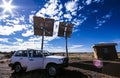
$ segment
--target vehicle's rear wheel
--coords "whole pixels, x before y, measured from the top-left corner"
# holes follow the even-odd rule
[[[22,68],[20,64],[15,64],[14,70],[17,74],[18,73],[22,71]]]
[[[57,72],[57,66],[53,64],[51,64],[47,66],[47,71],[50,76],[56,76]]]

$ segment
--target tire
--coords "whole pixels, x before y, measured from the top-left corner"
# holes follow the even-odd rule
[[[51,76],[56,76],[57,72],[57,66],[53,64],[51,64],[47,66],[47,71],[50,77]]]
[[[16,74],[17,73],[18,73],[22,71],[22,68],[20,64],[15,64],[14,70]]]

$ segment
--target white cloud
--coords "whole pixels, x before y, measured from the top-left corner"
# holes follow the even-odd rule
[[[94,29],[99,29],[99,26],[95,26],[97,27],[94,27]]]
[[[82,0],[82,3],[85,5],[89,5],[95,2],[96,3],[103,3],[104,0]]]
[[[8,25],[12,25],[10,26],[15,25],[16,25],[20,23],[20,22],[19,18],[16,18],[12,20],[7,19],[9,20],[6,19],[5,21],[7,26]]]
[[[63,12],[61,10],[58,14],[59,17],[62,16]]]
[[[5,45],[1,44],[0,43],[0,48],[1,46],[0,51],[10,51],[19,50],[23,50],[28,48],[33,49],[41,49],[41,37],[32,37],[28,40],[30,41],[23,41],[22,39],[16,38],[17,42],[14,42],[13,45],[7,45],[3,44]],[[44,50],[47,50],[51,52],[66,52],[66,50],[65,46],[55,46],[52,44],[46,43],[46,41],[44,41]],[[85,52],[92,51],[88,49],[90,48],[86,48],[82,45],[73,45],[69,47],[68,45],[68,51],[71,52]]]
[[[111,12],[109,13],[102,17],[102,18],[107,19],[108,19],[112,16]]]
[[[0,44],[0,48],[1,46],[0,51],[8,51],[6,52],[12,51],[21,50],[22,48],[22,50],[27,48],[25,46],[13,45],[6,45]]]
[[[14,38],[19,42],[23,42],[23,39],[18,38]]]
[[[19,17],[19,21],[20,21],[24,22],[25,20],[25,16],[24,15]]]
[[[60,4],[59,7],[59,11],[63,8],[62,4]]]
[[[18,31],[22,31],[20,30],[26,29],[24,25],[14,25],[11,30],[15,31],[13,32]]]
[[[45,46],[45,49],[51,52],[65,52],[65,47],[59,46],[54,46],[49,44]]]
[[[93,0],[93,2],[100,3],[98,2],[103,2],[105,0]]]
[[[13,31],[8,30],[12,28],[8,26],[6,26],[2,27],[4,26],[0,26],[0,35],[9,35],[13,33]]]
[[[25,30],[25,26],[23,25],[15,25],[13,26],[0,26],[0,35],[9,35],[14,34],[14,32],[23,30],[24,28]]]
[[[64,18],[67,18],[70,22],[72,18],[71,14],[64,14]]]
[[[101,24],[103,24],[107,21],[105,20],[97,20],[97,23],[99,27],[103,25]]]
[[[120,53],[120,39],[116,39],[111,42],[117,43],[116,49],[118,53],[119,51]]]
[[[99,25],[93,28],[98,29],[102,26],[102,25],[108,21],[109,21],[110,17],[111,19],[112,14],[111,10],[110,12],[100,18],[95,21],[97,21],[97,25]]]
[[[0,42],[8,42],[8,38],[0,38]]]
[[[33,14],[37,11],[31,11],[32,15]]]
[[[12,43],[11,45],[1,44],[0,45],[0,51],[10,51],[19,50],[23,50],[28,48],[35,49],[40,49],[41,47],[41,40],[37,41],[38,42],[34,41],[23,41],[22,39],[16,38],[14,38],[18,41]]]
[[[57,21],[61,19],[57,17],[59,16],[57,16],[50,17],[56,21]]]
[[[33,37],[30,37],[28,41],[36,41],[37,42],[42,40],[42,38],[37,36]]]
[[[0,16],[0,20],[3,20],[9,17],[10,16],[5,14]]]
[[[77,19],[75,18],[72,23],[76,25],[77,26],[81,25],[87,18],[88,17],[82,16],[81,15],[81,19]]]
[[[32,25],[33,21],[33,16],[35,15],[31,14],[33,15],[29,15],[29,23],[31,23]]]
[[[39,16],[43,17],[44,16],[45,18],[45,15],[49,15],[47,16],[52,17],[57,14],[58,14],[58,12],[62,9],[62,5],[58,5],[58,1],[56,0],[51,0],[49,1],[45,4],[44,8],[42,8],[39,12],[38,11],[36,15]],[[59,9],[56,8],[59,7]]]
[[[26,32],[21,34],[23,35],[21,36],[27,37],[33,35],[34,31],[33,33],[33,30],[26,30]]]
[[[73,28],[73,32],[76,32],[81,31],[77,28]]]
[[[77,11],[75,11],[71,13],[71,15],[76,16],[77,15]]]
[[[2,15],[2,17],[0,17],[0,21],[4,23],[3,25],[11,26],[21,24],[21,22],[24,23],[25,19],[25,18],[24,14],[23,16],[18,15],[14,16],[6,15]]]
[[[112,41],[118,44],[120,44],[120,39],[116,39]]]
[[[99,10],[94,10],[90,13],[97,13],[98,11]]]
[[[83,9],[83,6],[79,6],[78,9],[79,10]]]
[[[92,1],[93,0],[87,0],[86,3],[88,5],[90,5]]]
[[[7,15],[2,15],[0,18],[0,19],[2,23],[2,25],[0,27],[0,35],[8,35],[15,34],[15,32],[19,31],[23,31],[21,30],[26,29],[25,22],[25,16],[23,15],[19,15],[17,14],[13,16]]]
[[[44,40],[45,38],[45,43],[49,43],[47,42],[51,41],[55,39],[58,39],[57,35],[52,36],[54,37],[45,37]]]
[[[69,2],[65,3],[65,7],[67,11],[73,12],[73,11],[77,10],[77,1],[67,1]]]
[[[68,45],[68,50],[69,54],[71,52],[93,52],[89,49],[91,48],[85,48],[84,45],[73,45],[69,47]],[[47,44],[46,46],[45,44],[45,49],[52,52],[62,52],[66,53],[66,49],[65,46],[55,46],[51,44]]]
[[[91,48],[92,47],[88,48],[83,45],[73,45],[69,47],[68,48],[69,52],[92,52]]]
[[[74,49],[83,47],[83,45],[73,45],[70,47],[68,47]]]

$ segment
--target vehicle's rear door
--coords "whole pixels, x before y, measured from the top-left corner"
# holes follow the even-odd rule
[[[27,71],[38,69],[42,69],[43,67],[43,59],[44,59],[42,55],[39,51],[35,50],[30,50],[28,51],[29,55],[29,59],[28,64]]]
[[[22,67],[27,67],[28,59],[28,54],[26,50],[21,50],[17,51],[14,57],[14,61],[16,62],[20,62],[20,63]]]

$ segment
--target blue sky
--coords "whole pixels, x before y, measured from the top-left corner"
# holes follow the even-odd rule
[[[70,22],[74,24],[73,33],[72,32],[72,37],[68,39],[68,48],[70,52],[92,52],[93,50],[92,46],[97,43],[103,43],[114,42],[118,44],[116,47],[117,47],[117,51],[120,51],[120,0],[0,0],[0,51],[11,51],[15,50],[31,48],[36,49],[40,49],[41,47],[41,36],[36,36],[34,35],[33,26],[33,16],[38,16],[46,18],[52,18],[55,20],[54,25],[54,33],[53,37],[45,37],[44,45],[44,49],[51,51],[57,52],[61,52],[65,51],[65,40],[63,37],[59,37],[57,36],[59,24],[59,22]]]

